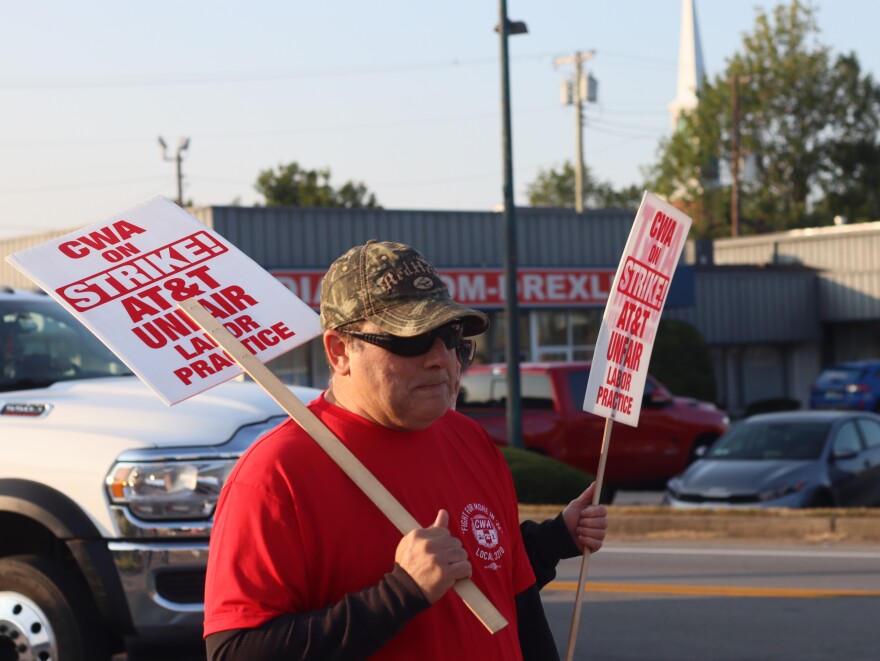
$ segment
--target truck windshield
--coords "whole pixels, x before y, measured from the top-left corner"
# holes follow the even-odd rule
[[[87,329],[52,299],[12,298],[0,300],[0,391],[45,387],[58,381],[100,377],[130,375],[129,369]]]

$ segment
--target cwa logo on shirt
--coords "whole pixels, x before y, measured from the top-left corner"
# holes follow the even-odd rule
[[[498,570],[501,566],[496,562],[505,555],[505,549],[501,542],[501,537],[503,530],[501,523],[490,509],[481,503],[469,503],[463,510],[460,516],[460,529],[463,537],[467,537],[469,531],[479,546],[475,552],[476,557],[487,562],[484,568]]]

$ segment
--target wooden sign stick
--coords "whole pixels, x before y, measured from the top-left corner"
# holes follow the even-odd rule
[[[194,298],[179,303],[179,307],[192,317],[207,334],[239,364],[283,409],[290,417],[302,427],[397,528],[404,535],[414,529],[422,527],[402,505],[360,461],[285,385]],[[496,633],[509,624],[504,617],[470,579],[461,579],[452,587],[468,607],[491,633]]]
[[[585,547],[584,549],[578,582],[566,657],[566,661],[573,661],[574,653],[580,617],[582,598],[588,569],[590,554],[589,548]],[[594,492],[592,505],[599,505],[601,492],[610,441],[610,437],[613,421],[608,417],[605,425],[596,480],[596,486]]]

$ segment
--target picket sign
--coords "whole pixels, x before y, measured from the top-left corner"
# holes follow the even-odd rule
[[[637,427],[651,353],[670,284],[692,222],[690,217],[652,193],[645,191],[611,287],[596,344],[585,395],[583,409],[606,418],[592,505],[599,505],[614,421]],[[570,631],[566,661],[572,661],[580,618],[584,584],[588,569],[590,553],[586,547],[583,553]]]
[[[397,528],[404,535],[422,526],[360,461],[283,383],[193,297],[177,304],[185,312],[249,375],[281,406],[284,410],[331,458]],[[452,587],[472,612],[491,633],[496,633],[508,624],[505,618],[470,579],[460,579]]]
[[[196,296],[234,331],[241,342],[266,362],[322,334],[317,313],[231,243],[166,198],[156,197],[99,222],[8,256],[7,260],[31,279],[90,330],[102,342],[169,406],[241,375],[241,369],[203,336],[196,325],[177,309],[176,302]]]

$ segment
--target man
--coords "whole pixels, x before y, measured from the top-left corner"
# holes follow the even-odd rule
[[[211,659],[397,659],[480,659],[558,658],[543,611],[529,555],[537,565],[543,582],[549,579],[560,556],[587,546],[597,551],[604,537],[605,508],[588,508],[589,488],[554,521],[525,527],[528,551],[520,532],[515,491],[505,460],[480,426],[449,408],[462,365],[473,359],[474,341],[463,339],[486,331],[486,315],[453,302],[431,263],[405,244],[369,242],[347,252],[332,264],[322,284],[321,309],[324,348],[332,372],[329,388],[309,407],[424,527],[403,536],[296,423],[289,420],[247,450],[222,489],[211,540],[205,600],[205,642]],[[492,635],[449,588],[458,580],[470,577],[511,625]]]

